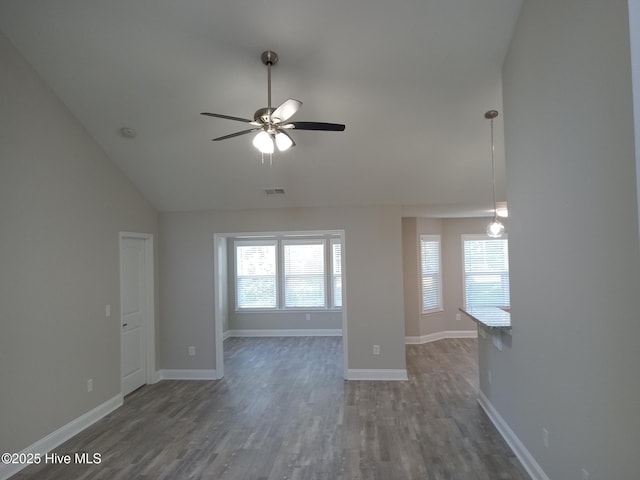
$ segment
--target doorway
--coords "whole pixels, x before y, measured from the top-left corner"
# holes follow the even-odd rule
[[[152,383],[155,369],[154,293],[153,255],[153,236],[149,234],[121,232],[119,238],[120,276],[121,371],[122,391],[123,397],[146,384]]]
[[[228,333],[229,317],[229,276],[228,267],[229,255],[233,254],[227,247],[227,239],[241,237],[266,237],[299,235],[306,236],[333,234],[339,239],[342,250],[340,257],[340,271],[346,273],[346,261],[345,234],[344,230],[330,231],[270,232],[216,233],[213,236],[214,302],[214,338],[216,366],[216,379],[224,378],[224,347],[225,333]],[[343,354],[343,377],[347,379],[348,365],[347,316],[347,303],[345,275],[341,275],[341,286],[342,306],[341,310]]]

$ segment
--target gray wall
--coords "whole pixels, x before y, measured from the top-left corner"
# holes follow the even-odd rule
[[[0,33],[0,197],[0,317],[2,328],[0,338],[0,452],[19,451],[121,392],[118,248],[118,231],[134,231],[156,233],[158,216],[14,49],[6,38]],[[87,381],[93,379],[94,391],[87,393]],[[111,318],[105,318],[106,304],[111,304]]]
[[[401,215],[399,207],[379,208],[338,208],[272,209],[219,212],[164,213],[160,215],[161,243],[161,293],[162,367],[174,369],[215,369],[214,325],[213,320],[213,233],[226,234],[249,232],[272,232],[314,230],[345,230],[345,302],[348,319],[348,367],[352,369],[405,369],[403,312]],[[199,355],[188,357],[188,345],[194,345]],[[381,355],[372,356],[373,344],[381,345]]]
[[[448,331],[463,331],[476,330],[476,324],[463,315],[457,320],[458,308],[463,306],[463,272],[461,235],[466,234],[485,234],[490,218],[421,218],[409,217],[402,219],[403,233],[403,261],[405,316],[405,330],[407,336],[423,336]],[[443,295],[443,311],[422,315],[421,310],[420,287],[420,238],[422,234],[441,235],[441,243]]]
[[[636,187],[638,192],[640,192],[640,0],[628,0],[628,4],[630,21],[630,38],[632,65],[633,103],[635,126],[634,130],[635,134],[636,162]],[[640,193],[637,198],[640,224]]]
[[[446,219],[443,224],[443,262],[446,266],[444,280],[444,298],[445,314],[444,323],[447,330],[476,330],[476,324],[464,315],[460,315],[460,320],[456,320],[456,316],[459,312],[459,308],[464,305],[462,235],[467,234],[477,234],[486,235],[486,227],[492,218],[457,218],[453,219]],[[501,219],[508,230],[509,227],[507,219]]]
[[[403,264],[403,286],[404,314],[405,336],[416,337],[421,336],[420,329],[420,319],[421,315],[420,304],[420,268],[419,245],[419,237],[417,234],[417,217],[407,217],[402,219]]]
[[[503,70],[505,138],[510,218],[510,270],[513,330],[512,345],[500,353],[486,341],[480,342],[481,388],[551,479],[578,479],[582,467],[590,471],[590,478],[635,479],[640,469],[637,438],[640,427],[640,364],[638,295],[640,291],[640,261],[627,1],[526,0]],[[543,446],[542,427],[549,430],[549,449]],[[491,386],[486,380],[490,368],[493,379]]]
[[[342,329],[342,312],[318,311],[301,312],[303,311],[289,312],[282,311],[274,312],[235,312],[231,303],[230,313],[229,328],[234,331],[249,330],[283,330],[292,329],[296,330],[303,329]],[[309,320],[306,319],[306,313],[310,314]]]

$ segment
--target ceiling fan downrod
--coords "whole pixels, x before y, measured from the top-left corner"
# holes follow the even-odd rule
[[[278,59],[278,55],[274,52],[269,50],[263,52],[261,56],[262,63],[267,66],[268,72],[267,86],[268,88],[268,101],[267,103],[268,113],[271,114],[272,107],[271,102],[271,66],[277,63]]]

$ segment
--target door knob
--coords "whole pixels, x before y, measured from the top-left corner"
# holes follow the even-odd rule
[[[123,328],[127,326],[128,324],[129,323],[124,323],[122,326]]]

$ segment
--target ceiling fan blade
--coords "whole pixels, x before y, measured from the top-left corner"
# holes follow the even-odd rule
[[[294,128],[300,130],[310,130],[333,131],[345,131],[345,125],[343,124],[330,123],[320,122],[292,122],[285,126],[289,128]],[[291,125],[291,127],[288,126]]]
[[[295,114],[302,104],[303,103],[299,101],[294,99],[288,99],[276,108],[271,115],[272,123],[281,123],[287,120]]]
[[[250,133],[255,132],[262,130],[261,128],[252,128],[254,129],[249,129],[237,132],[223,136],[216,138],[213,139],[213,141],[218,141]]]
[[[238,117],[220,114],[206,112],[202,112],[201,115],[209,116],[214,117],[220,118],[237,121],[248,123],[256,123],[252,120]]]

